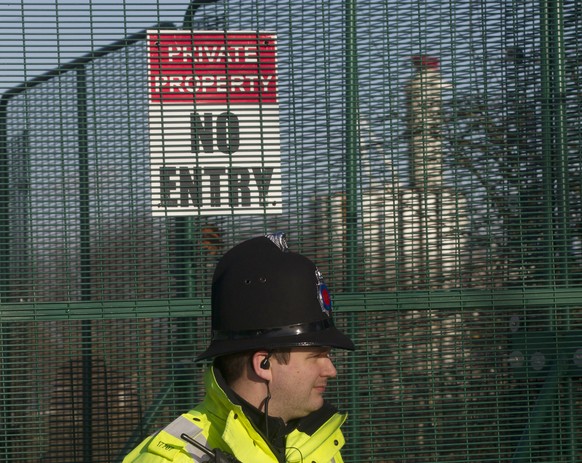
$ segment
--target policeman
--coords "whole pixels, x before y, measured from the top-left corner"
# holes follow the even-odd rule
[[[284,234],[271,234],[242,242],[226,253],[218,263],[212,280],[212,332],[210,345],[197,359],[213,359],[212,367],[205,374],[206,395],[202,403],[178,418],[153,436],[146,439],[124,459],[124,463],[145,463],[222,461],[227,460],[245,463],[326,462],[343,463],[340,451],[345,442],[340,427],[347,418],[323,398],[327,384],[337,373],[330,357],[331,348],[354,350],[353,342],[333,325],[330,295],[320,272],[308,258],[288,250]]]

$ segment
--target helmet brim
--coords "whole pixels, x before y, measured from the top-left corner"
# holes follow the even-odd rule
[[[213,340],[208,348],[196,358],[196,362],[207,359],[240,352],[263,349],[270,350],[270,349],[300,347],[319,346],[323,346],[348,350],[355,350],[355,345],[349,338],[333,326],[323,331],[308,333],[304,333],[299,336],[295,335],[279,336],[267,336],[263,337],[259,336],[245,339],[235,339]]]

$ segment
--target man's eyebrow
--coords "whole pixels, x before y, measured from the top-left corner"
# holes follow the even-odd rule
[[[319,346],[315,348],[318,354],[328,353],[332,351],[331,347],[325,346]]]

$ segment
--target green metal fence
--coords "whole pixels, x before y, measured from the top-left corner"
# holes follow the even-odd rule
[[[582,4],[579,0],[275,1],[223,0],[197,3],[184,0],[118,1],[26,0],[1,4],[0,203],[0,461],[116,462],[143,437],[199,401],[203,393],[200,377],[205,366],[192,361],[207,344],[209,331],[208,283],[217,258],[237,241],[269,231],[285,230],[292,248],[314,258],[332,290],[338,325],[355,339],[357,351],[335,354],[339,374],[328,396],[347,413],[345,461],[404,462],[578,462],[582,460],[582,44]],[[148,67],[147,31],[268,33],[276,47],[277,94],[281,211],[239,213],[231,192],[229,210],[218,213],[164,213],[151,205],[154,188],[196,181],[194,174],[165,180],[152,169],[155,133],[148,90],[153,69]],[[202,117],[177,138],[179,147],[198,159],[191,137],[213,137]],[[244,141],[257,152],[266,153],[265,122],[256,122],[256,137]],[[249,185],[230,171],[213,178],[241,191]],[[169,145],[177,139],[162,129],[161,139]],[[184,202],[196,197],[191,183]]]

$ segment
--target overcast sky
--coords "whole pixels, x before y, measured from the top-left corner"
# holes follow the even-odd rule
[[[181,27],[190,0],[0,0],[0,92],[73,60],[122,38],[129,34],[143,30],[159,22],[170,21]]]
[[[180,28],[191,0],[0,0],[0,92],[73,60],[131,34],[145,29],[160,22],[171,22]],[[432,0],[417,8],[411,2],[358,1],[361,37],[366,41],[366,37],[378,34],[392,33],[390,57],[408,56],[411,52],[427,48],[441,56],[444,63],[451,54],[450,49],[456,39],[455,49],[479,38],[474,35],[484,32],[479,21],[486,14],[488,24],[504,13],[504,0],[492,0],[481,6],[475,4],[474,0]],[[302,23],[314,21],[316,11],[328,33],[342,33],[344,0],[308,2],[269,0],[258,2],[247,0],[228,0],[231,21],[244,12],[247,18],[270,16],[269,28],[274,24],[285,28],[281,21],[293,20],[293,28],[302,29]],[[224,1],[207,8],[224,8]],[[362,43],[361,51],[365,54],[366,44]]]
[[[0,93],[5,90],[134,33],[161,22],[171,22],[180,28],[191,0],[0,0]],[[486,37],[490,35],[498,42],[504,34],[498,20],[511,11],[506,11],[506,0],[490,0],[482,4],[473,0],[431,0],[416,8],[412,1],[388,3],[384,1],[358,2],[360,35],[363,39],[360,49],[363,54],[366,50],[366,37],[390,35],[390,56],[403,62],[403,58],[421,49],[439,55],[446,67],[454,49],[456,65],[461,59],[461,54],[467,52],[478,58],[485,48],[492,55],[499,53],[498,48]],[[275,0],[256,2],[249,0],[227,0],[233,28],[237,26],[235,18],[243,12],[248,19],[270,15],[269,27],[285,28],[281,21],[293,20],[293,28],[302,29],[302,22],[313,22],[316,10],[328,33],[341,33],[344,26],[342,17],[344,0],[306,2]],[[208,9],[224,8],[224,2],[220,1]],[[514,19],[522,15],[515,6]]]

